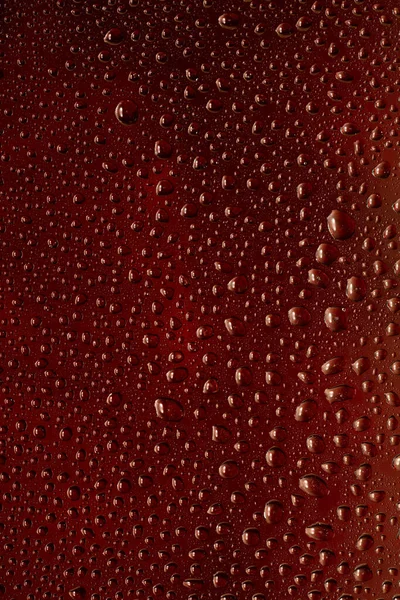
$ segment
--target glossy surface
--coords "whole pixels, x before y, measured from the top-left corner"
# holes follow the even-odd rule
[[[400,5],[393,1],[195,0],[6,2],[1,6],[1,25],[0,346],[1,388],[0,517],[0,596],[9,600],[87,599],[248,600],[399,599],[398,565],[400,357],[398,215],[400,208],[399,165],[399,55]]]

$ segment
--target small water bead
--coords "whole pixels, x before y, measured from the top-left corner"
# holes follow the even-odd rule
[[[212,439],[213,441],[218,443],[223,444],[227,443],[231,438],[232,434],[230,430],[226,427],[222,425],[213,425],[212,428]]]
[[[275,30],[278,36],[282,38],[287,38],[291,36],[294,32],[294,30],[293,26],[288,23],[283,22]]]
[[[328,376],[336,374],[342,372],[345,368],[345,360],[343,356],[338,356],[332,358],[328,360],[321,366],[321,370],[323,374]]]
[[[377,209],[381,207],[382,205],[382,199],[380,195],[378,194],[371,194],[367,199],[367,207],[373,209]]]
[[[165,179],[162,179],[158,181],[156,188],[156,194],[159,196],[167,196],[173,193],[175,188],[174,187],[173,183],[169,180]]]
[[[371,362],[369,358],[367,357],[360,357],[353,363],[352,364],[353,371],[358,375],[360,375],[364,373],[369,370],[371,366]]]
[[[365,279],[357,276],[353,276],[347,280],[346,294],[349,299],[354,302],[359,302],[363,300],[366,296],[367,292],[367,285]]]
[[[120,28],[116,27],[114,27],[109,30],[104,37],[104,41],[109,44],[112,45],[119,45],[124,39],[124,33]]]
[[[295,420],[299,422],[309,422],[313,420],[317,416],[318,410],[318,405],[316,401],[312,399],[306,399],[301,402],[296,408],[295,413]]]
[[[352,73],[348,71],[339,71],[335,73],[335,75],[336,79],[340,82],[344,83],[349,84],[354,80],[354,77]]]
[[[235,292],[237,294],[243,294],[247,291],[248,287],[248,282],[246,277],[242,275],[239,275],[230,280],[228,284],[228,288],[231,292]]]
[[[224,588],[228,585],[229,579],[229,575],[226,573],[222,572],[218,572],[213,575],[213,584],[215,588],[223,589]]]
[[[313,20],[308,16],[303,15],[299,18],[296,24],[296,28],[301,31],[307,31],[311,28],[313,24]]]
[[[253,547],[259,545],[261,536],[259,530],[255,528],[248,528],[243,531],[242,538],[243,543],[247,546],[251,546]]]
[[[75,485],[76,486],[70,486],[67,491],[67,495],[70,500],[75,501],[75,502],[79,500],[81,496],[81,491],[79,487]]]
[[[157,158],[163,159],[167,159],[171,156],[173,152],[173,148],[169,142],[165,140],[160,139],[155,142],[154,149],[154,153]]]
[[[353,572],[353,576],[355,580],[355,581],[364,583],[371,580],[373,578],[373,574],[371,569],[369,565],[365,563],[366,564],[361,564],[356,567]]]
[[[334,531],[331,525],[327,523],[316,523],[309,525],[305,528],[305,532],[308,537],[313,540],[320,542],[326,542],[331,540],[334,534]]]
[[[356,135],[360,133],[360,129],[358,127],[355,123],[347,122],[340,129],[341,133],[344,135],[351,136]]]
[[[121,405],[122,399],[121,394],[118,392],[113,392],[108,395],[107,400],[107,404],[112,407],[117,408]]]
[[[235,380],[237,385],[241,387],[248,387],[252,384],[253,378],[252,373],[250,369],[246,367],[241,367],[236,370],[235,375]]]
[[[73,433],[73,432],[71,428],[69,427],[65,427],[61,429],[59,435],[60,440],[67,442],[72,439]]]
[[[311,453],[316,454],[322,454],[325,450],[326,445],[324,439],[320,435],[314,434],[308,437],[306,441],[307,448]]]
[[[308,282],[311,284],[324,289],[328,287],[330,283],[330,280],[328,275],[319,269],[310,269],[308,273]]]
[[[294,307],[290,309],[288,314],[291,325],[298,326],[304,326],[308,324],[311,320],[311,316],[309,312],[306,308],[302,307]]]
[[[85,588],[81,586],[73,588],[69,592],[69,596],[74,600],[85,600],[87,597],[87,593],[86,588]]]
[[[341,307],[328,307],[325,311],[324,320],[327,327],[329,329],[333,332],[339,332],[347,330],[347,313],[345,309]]]
[[[316,253],[316,260],[320,263],[329,266],[337,260],[339,256],[339,252],[338,248],[334,245],[329,243],[323,243],[318,246]]]
[[[352,386],[345,384],[340,384],[330,388],[326,388],[324,392],[327,400],[331,405],[337,402],[345,402],[351,400],[355,397],[356,393],[356,389]]]
[[[346,522],[350,520],[351,518],[351,510],[349,506],[339,506],[337,509],[337,515],[340,520]]]
[[[283,518],[284,512],[284,508],[281,502],[277,500],[270,500],[265,504],[264,513],[264,518],[268,524],[276,524],[281,522]]]
[[[126,126],[130,126],[136,123],[138,119],[138,105],[134,101],[129,99],[125,99],[118,103],[115,109],[115,115],[118,121],[122,124]]]
[[[300,489],[308,495],[312,497],[318,498],[322,498],[328,494],[328,487],[326,483],[322,478],[317,475],[313,474],[307,474],[309,475],[302,476],[299,481],[299,485]]]
[[[380,179],[386,179],[390,176],[391,172],[391,165],[386,161],[384,161],[380,163],[375,167],[374,168],[372,172],[374,177]]]
[[[378,504],[384,501],[386,494],[385,490],[373,490],[368,493],[368,497],[370,501],[375,503]]]
[[[354,218],[345,211],[334,209],[330,214],[327,219],[328,227],[330,233],[333,238],[340,241],[346,240],[353,236],[356,228],[356,224]]]
[[[239,467],[237,462],[233,460],[228,460],[226,461],[220,465],[219,470],[219,474],[221,478],[226,479],[232,479],[237,477],[239,473]]]
[[[178,422],[183,418],[184,414],[184,410],[182,404],[178,401],[174,399],[170,398],[159,398],[155,401],[154,405],[157,417],[163,420],[173,422]]]
[[[271,447],[266,454],[266,461],[268,465],[273,468],[282,468],[286,463],[287,458],[284,452],[281,448],[277,447]]]
[[[218,19],[218,22],[221,28],[231,30],[238,28],[240,20],[239,14],[231,12],[227,12],[220,15]]]
[[[241,319],[236,317],[231,317],[226,319],[224,323],[227,330],[230,335],[236,337],[244,337],[246,334],[246,330],[245,325]]]
[[[362,534],[358,539],[356,543],[356,547],[360,552],[364,552],[370,549],[374,544],[374,540],[372,536],[368,534]]]

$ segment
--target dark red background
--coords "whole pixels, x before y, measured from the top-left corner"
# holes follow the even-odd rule
[[[244,600],[394,598],[399,591],[398,560],[398,435],[398,392],[398,240],[399,6],[393,1],[213,1],[4,1],[1,14],[0,359],[1,372],[0,593],[6,600],[73,599]],[[133,102],[132,125],[123,125],[116,117],[117,104]],[[327,327],[328,315],[339,316],[339,332]],[[265,518],[265,505],[272,500],[272,519]]]

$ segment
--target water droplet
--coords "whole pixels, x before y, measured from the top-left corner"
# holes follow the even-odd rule
[[[340,241],[349,239],[354,233],[356,228],[356,224],[354,219],[349,214],[344,211],[335,209],[330,214],[327,219],[329,232],[333,238]]]
[[[115,115],[119,122],[124,125],[130,126],[136,123],[138,119],[138,107],[136,103],[131,100],[127,99],[119,102],[115,109]]]

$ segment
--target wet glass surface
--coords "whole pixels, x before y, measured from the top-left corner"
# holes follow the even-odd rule
[[[399,160],[399,56],[400,4],[391,0],[375,3],[364,0],[229,0],[70,0],[3,2],[0,11],[0,246],[0,597],[9,600],[285,600],[399,600],[398,566],[400,355],[398,217],[400,209]]]

